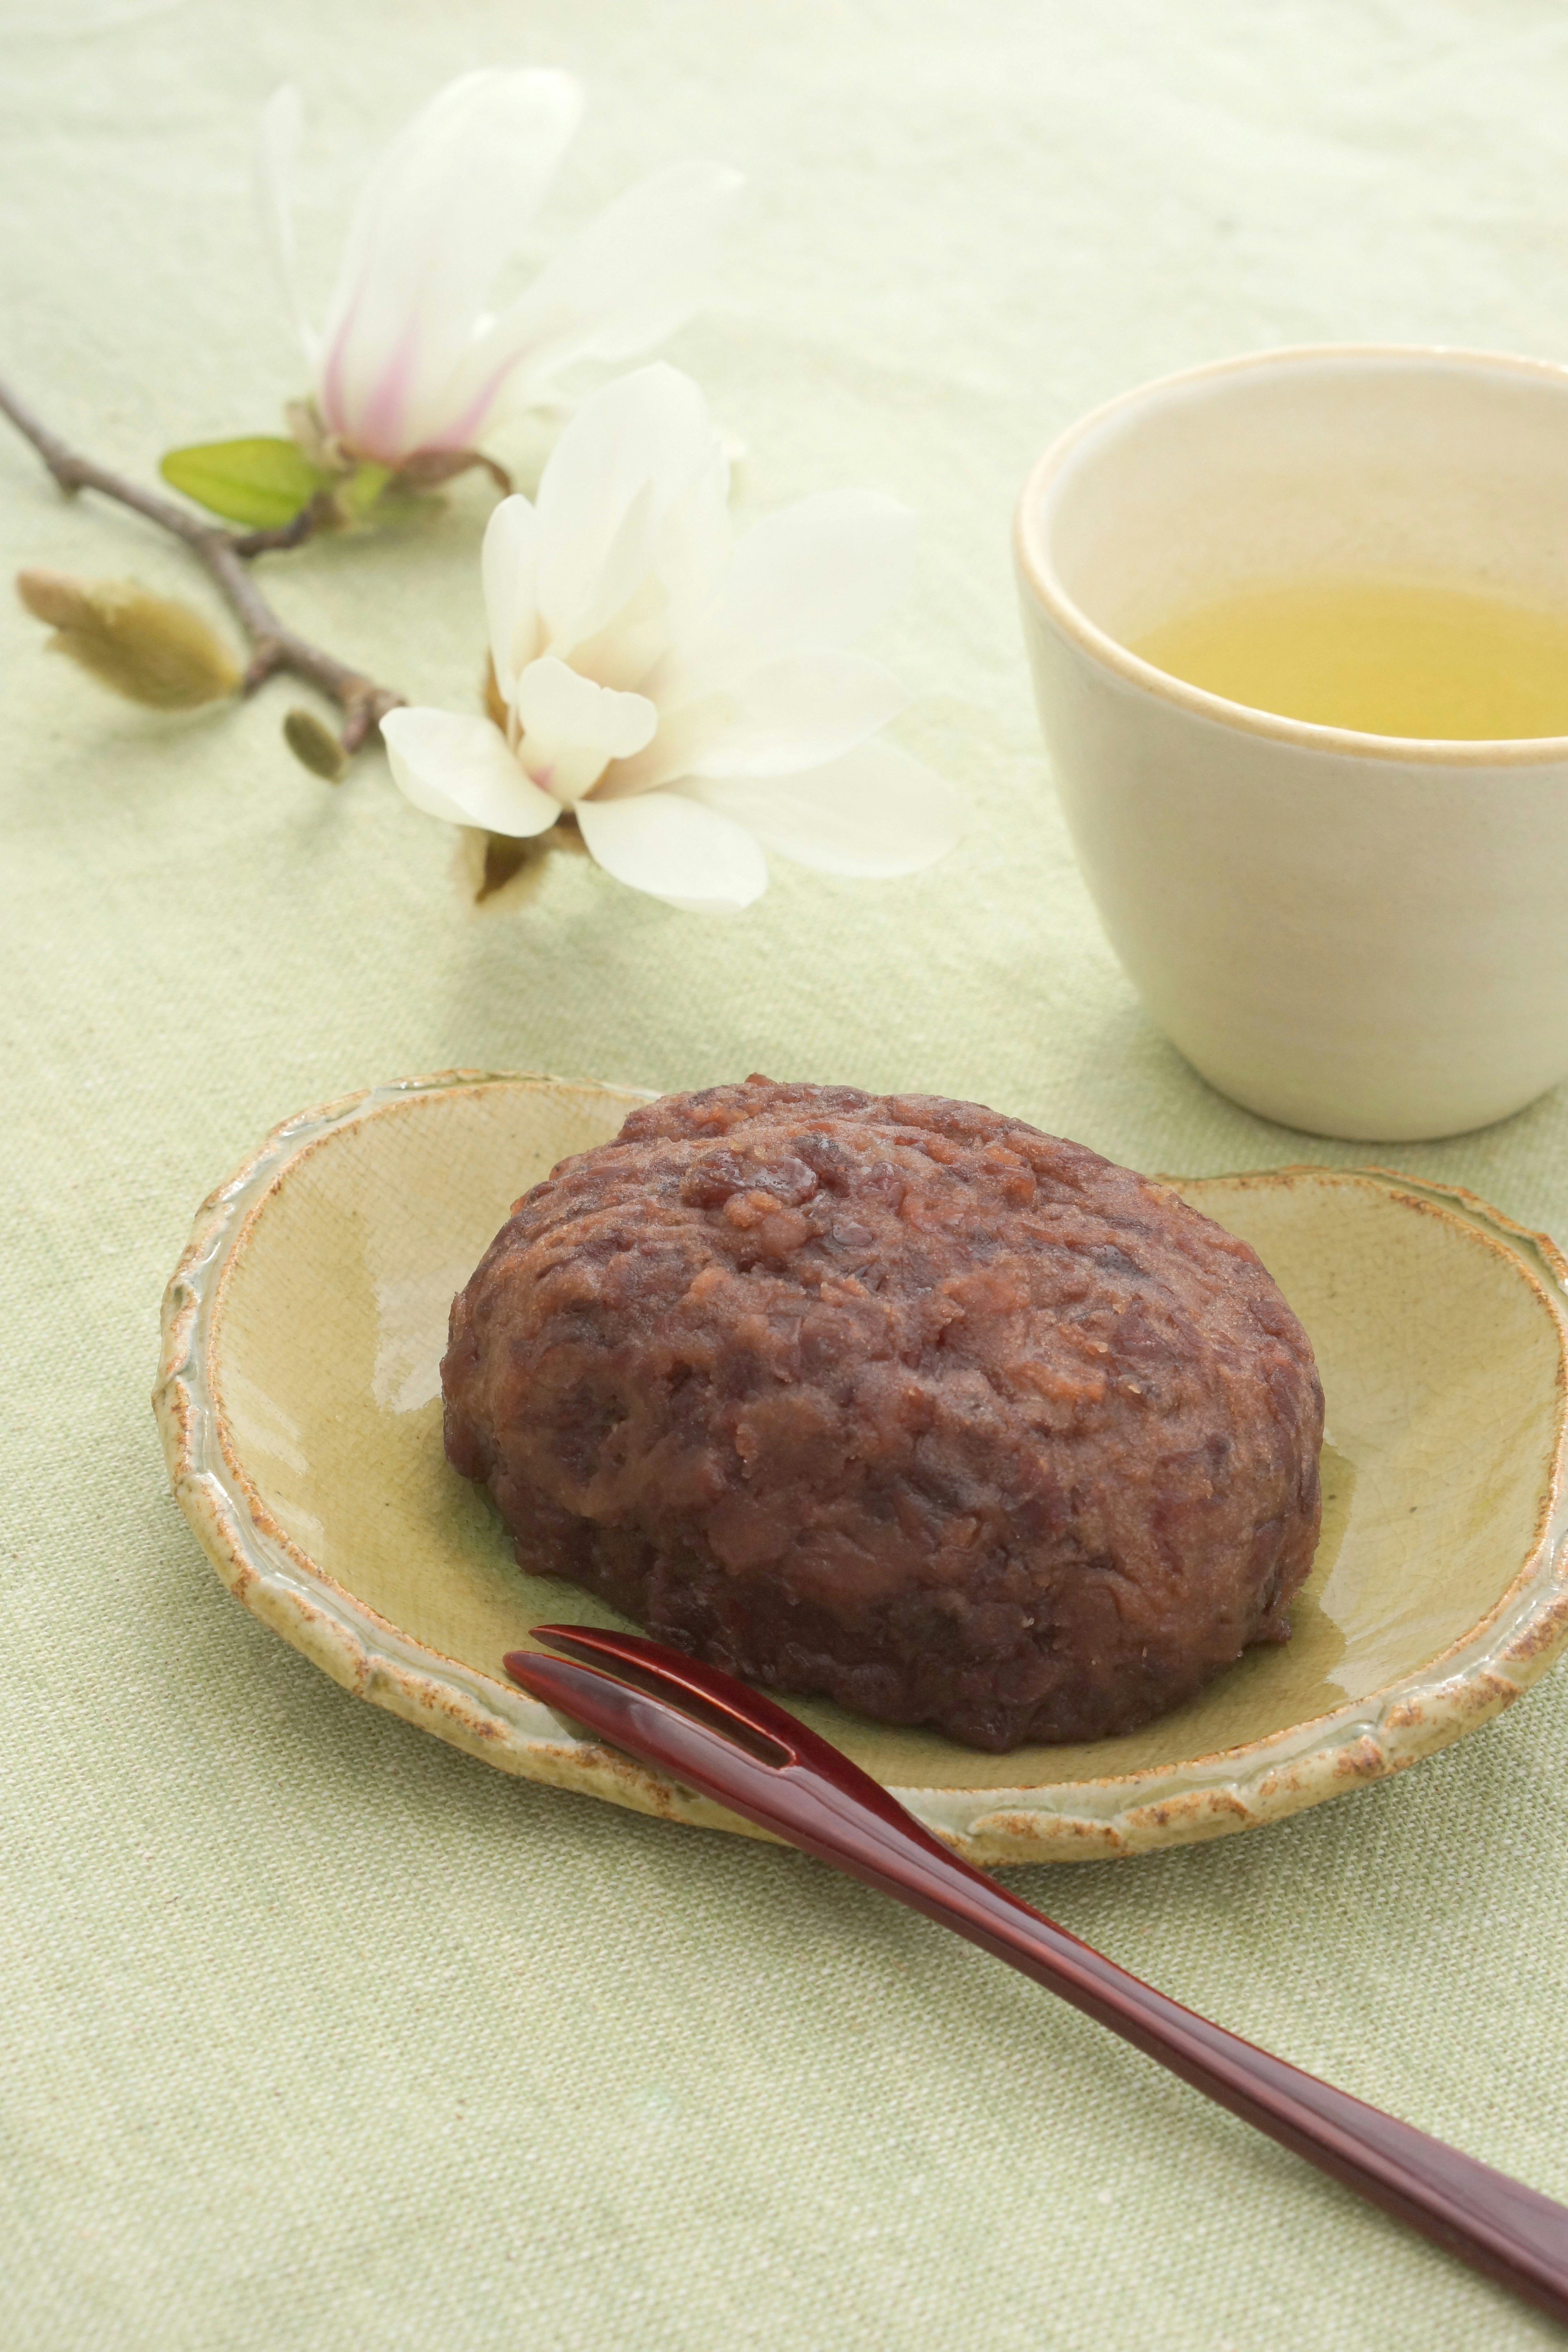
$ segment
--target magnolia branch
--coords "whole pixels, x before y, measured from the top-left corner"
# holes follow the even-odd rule
[[[300,636],[282,621],[259,589],[248,567],[254,556],[300,544],[321,520],[313,501],[289,522],[272,530],[239,532],[209,524],[154,492],[149,491],[70,448],[0,378],[0,409],[36,450],[57,482],[69,494],[89,488],[120,504],[182,541],[209,573],[245,632],[251,653],[240,686],[247,696],[274,675],[289,674],[312,685],[342,712],[342,748],[349,755],[358,750],[404,698]]]

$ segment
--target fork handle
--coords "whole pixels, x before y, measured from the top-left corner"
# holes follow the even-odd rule
[[[843,1845],[822,1843],[820,1856],[939,1921],[1046,1986],[1240,2117],[1561,2322],[1568,2322],[1568,2208],[1221,2028],[1151,1987],[1053,1923],[931,1839],[911,1820],[914,1838],[900,1838],[899,1865],[889,1870],[891,1853],[850,1855]]]
[[[582,1655],[610,1658],[633,1682],[536,1652],[509,1654],[507,1670],[524,1688],[650,1764],[781,1838],[942,1924],[1046,1986],[1233,2113],[1561,2322],[1568,2322],[1568,2209],[1220,2028],[1152,1988],[1045,1917],[942,1843],[886,1790],[804,1724],[718,1670],[638,1637],[570,1627],[541,1627],[540,1634]]]

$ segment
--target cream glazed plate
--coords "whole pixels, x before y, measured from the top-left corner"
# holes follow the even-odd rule
[[[1555,1248],[1465,1193],[1384,1171],[1301,1168],[1171,1182],[1183,1197],[1255,1247],[1310,1333],[1328,1398],[1323,1538],[1287,1646],[1251,1651],[1186,1706],[1125,1738],[985,1757],[934,1734],[879,1727],[824,1701],[795,1706],[963,1854],[993,1864],[1125,1855],[1249,1828],[1403,1769],[1492,1717],[1541,1675],[1568,1636],[1563,1481],[1568,1267]],[[577,1588],[521,1572],[489,1501],[450,1469],[442,1453],[438,1369],[448,1307],[515,1200],[563,1157],[609,1139],[645,1093],[548,1078],[456,1073],[378,1088],[289,1120],[205,1206],[166,1296],[157,1409],[176,1496],[229,1591],[343,1686],[505,1770],[676,1820],[756,1834],[730,1814],[589,1738],[507,1683],[500,1660],[542,1621],[621,1622]]]

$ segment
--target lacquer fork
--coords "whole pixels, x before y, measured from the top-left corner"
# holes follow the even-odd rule
[[[1232,2112],[1559,2321],[1568,2322],[1568,2209],[1212,2023],[1122,1969],[942,1844],[880,1786],[795,1717],[721,1671],[642,1637],[583,1627],[539,1626],[533,1635],[565,1655],[522,1650],[506,1655],[507,1673],[531,1695],[629,1754],[795,1845],[947,1927],[1045,1985]]]

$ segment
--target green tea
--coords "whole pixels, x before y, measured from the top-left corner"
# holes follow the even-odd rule
[[[1131,649],[1163,672],[1236,702],[1280,716],[1379,735],[1457,740],[1501,740],[1568,735],[1568,613],[1538,608],[1480,592],[1394,580],[1317,578],[1249,590],[1168,622],[1134,644]]]

